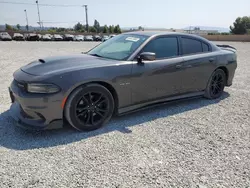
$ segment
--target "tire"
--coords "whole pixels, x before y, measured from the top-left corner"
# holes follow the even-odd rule
[[[218,69],[214,71],[209,80],[207,86],[205,90],[205,94],[204,96],[209,99],[215,99],[221,97],[222,93],[223,95],[225,84],[226,86],[226,76],[225,72],[221,69]]]
[[[90,85],[81,86],[71,93],[67,101],[65,106],[64,113],[66,119],[72,127],[80,131],[91,131],[99,128],[103,125],[109,121],[113,114],[114,108],[114,100],[112,95],[109,90],[102,86],[98,84],[88,84]]]

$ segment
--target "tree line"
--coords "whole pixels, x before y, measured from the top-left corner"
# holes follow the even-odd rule
[[[121,33],[121,29],[119,25],[113,26],[115,25],[106,26],[108,25],[101,26],[99,22],[96,19],[93,26],[89,26],[88,30],[90,31],[88,32],[95,33],[114,33],[118,34]],[[78,32],[85,32],[87,30],[87,26],[82,24],[78,22],[74,27],[74,30]]]
[[[118,34],[122,32],[120,27],[118,23],[118,25],[107,25],[101,26],[99,22],[96,20],[95,19],[93,26],[88,26],[84,25],[79,22],[76,24],[75,24],[73,28],[53,27],[49,28],[47,31],[51,33],[63,32],[74,31],[80,33],[88,32],[93,33],[107,33],[111,34],[113,33]],[[16,31],[21,30],[21,26],[18,24],[14,27],[8,24],[5,24],[6,31]],[[26,26],[26,30],[28,30],[28,26]]]
[[[242,17],[237,17],[232,26],[230,26],[230,33],[233,34],[250,34],[250,16],[246,16]],[[96,20],[95,19],[93,26],[89,26],[88,29],[89,32],[94,33],[117,33],[117,34],[121,33],[121,29],[119,25],[107,25],[101,26],[99,22]],[[82,24],[79,22],[76,24],[75,24],[73,28],[65,28],[61,27],[59,28],[53,27],[49,29],[48,28],[48,32],[54,33],[59,32],[75,31],[81,33],[87,32],[87,26]],[[8,24],[5,25],[7,31],[12,30],[12,31],[16,31],[21,30],[21,26],[18,24],[14,27]],[[138,29],[139,30],[143,30],[145,29],[140,26]],[[26,24],[26,30],[28,30],[28,26]]]
[[[233,26],[230,26],[230,32],[233,34],[250,34],[250,16],[243,16],[245,17],[240,17],[236,18],[235,23],[234,21]]]

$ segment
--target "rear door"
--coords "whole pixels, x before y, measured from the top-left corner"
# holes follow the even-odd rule
[[[183,71],[182,84],[180,90],[182,94],[192,92],[196,92],[204,90],[206,88],[207,82],[211,74],[214,69],[216,61],[216,57],[214,52],[211,52],[211,48],[209,44],[204,41],[197,39],[193,37],[182,36],[181,38],[180,36],[181,48],[181,54],[183,55],[184,61],[183,66],[182,68],[184,72]]]

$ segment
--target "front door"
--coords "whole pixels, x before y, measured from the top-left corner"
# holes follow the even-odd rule
[[[179,57],[178,38],[173,36],[166,36],[153,39],[145,46],[141,52],[152,52],[156,54],[156,60],[152,61],[144,61],[143,64],[138,64],[135,60],[132,70],[131,85],[132,103],[135,104],[149,101],[169,96],[176,95],[180,92],[181,77],[183,70],[181,69],[183,62],[183,58]]]

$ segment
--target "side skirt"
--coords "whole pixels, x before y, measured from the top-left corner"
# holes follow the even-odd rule
[[[186,100],[194,98],[198,98],[204,95],[204,91],[200,92],[190,93],[187,94],[174,96],[172,97],[163,98],[152,101],[147,102],[134,105],[118,109],[118,114],[116,115],[120,116],[128,114],[134,112],[147,109],[158,106],[166,104],[174,101],[181,100],[185,99]]]

